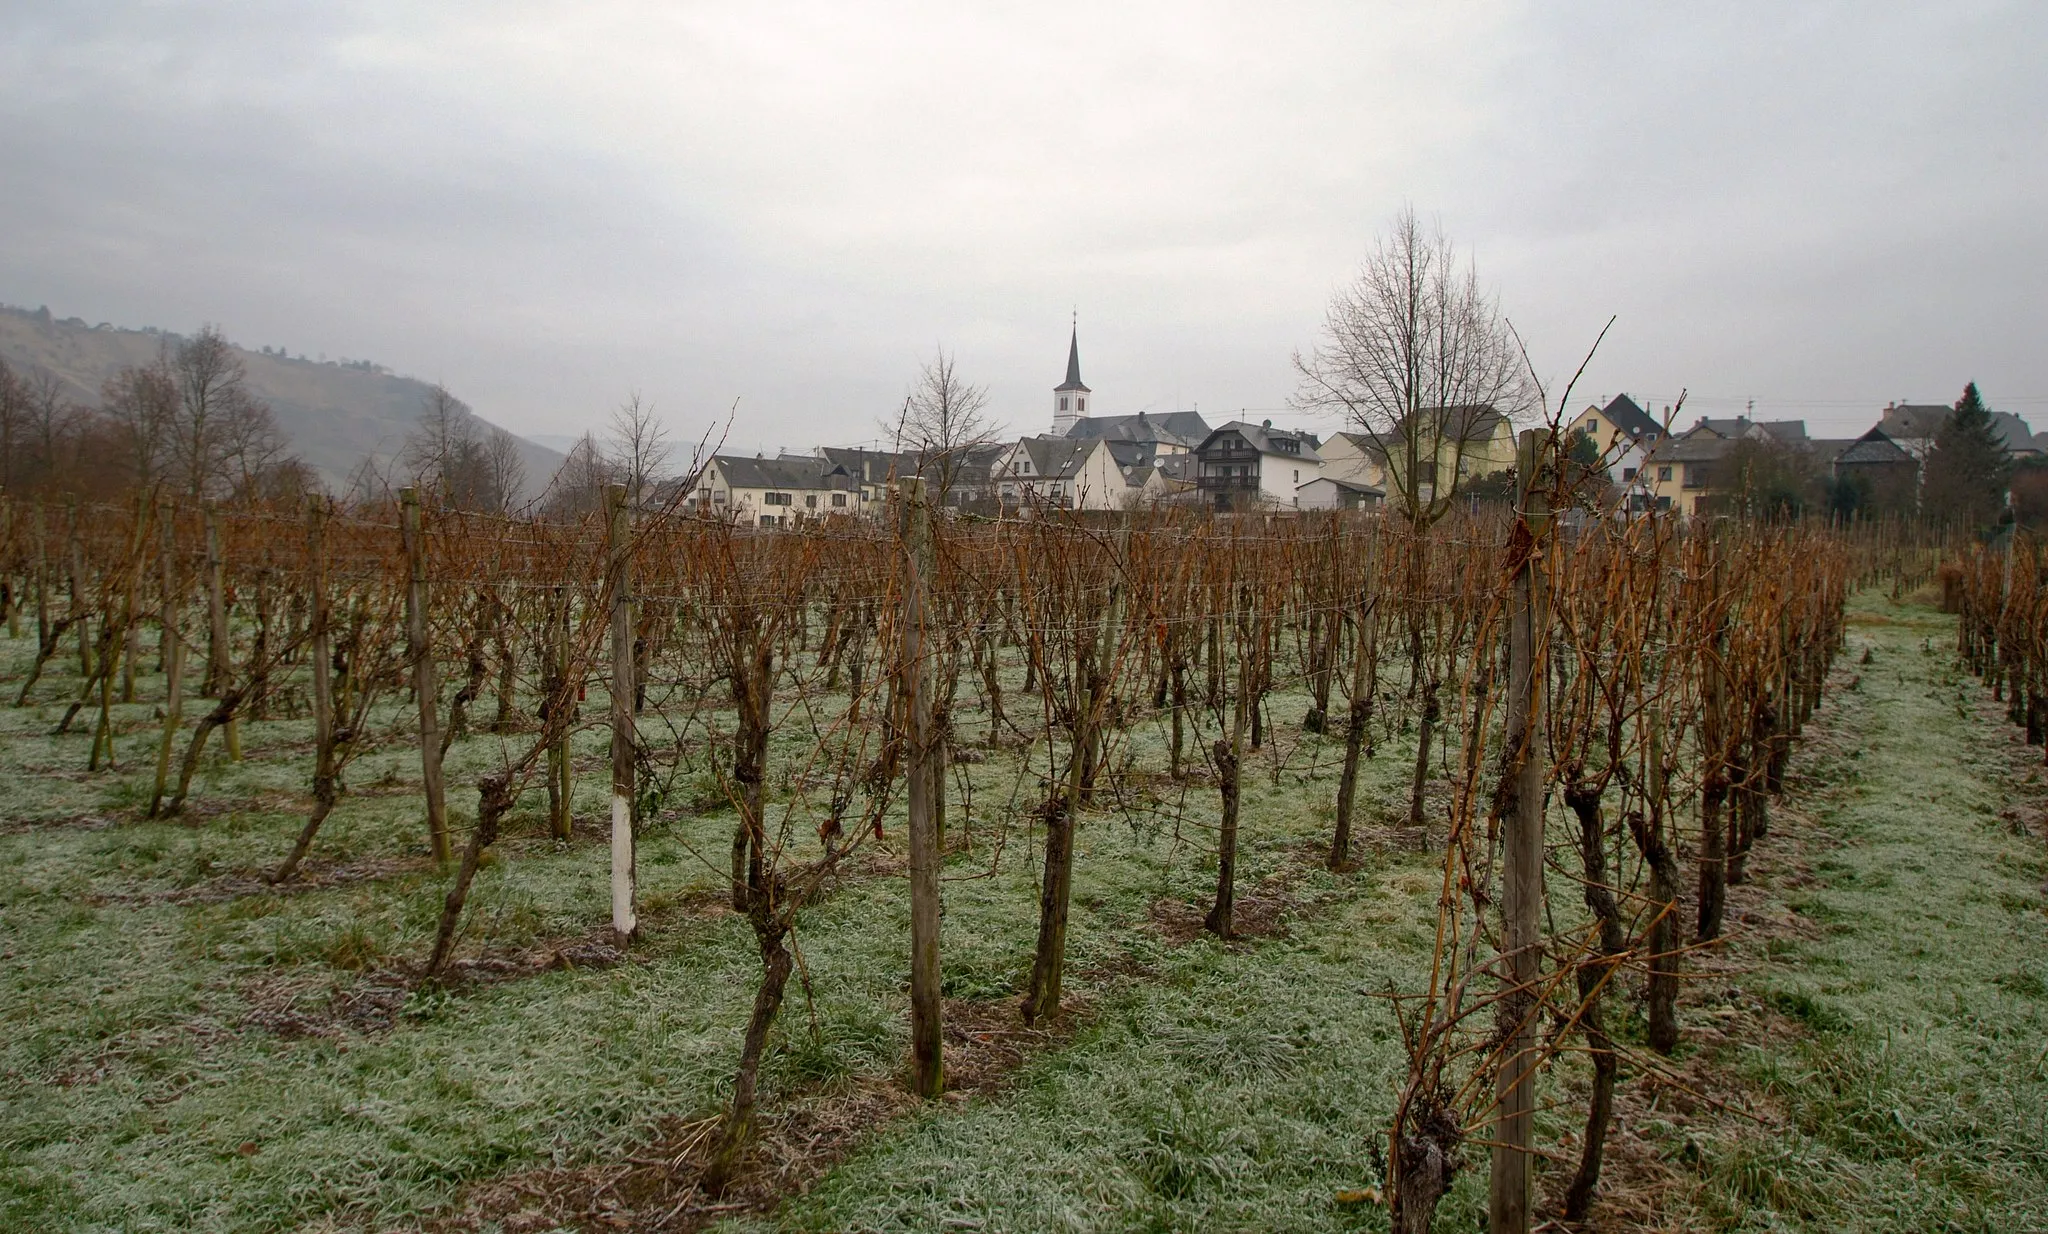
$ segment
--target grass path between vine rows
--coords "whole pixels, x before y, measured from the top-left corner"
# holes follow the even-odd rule
[[[1608,1184],[1595,1229],[2006,1231],[2048,1228],[2048,962],[2041,758],[1955,660],[1953,618],[1869,592],[1854,599],[1849,638],[1828,698],[1793,760],[1794,782],[1732,903],[1729,943],[1697,963],[1681,1010],[1687,1036],[1670,1083],[1636,1073],[1626,1079]],[[1334,1205],[1332,1189],[1356,1178],[1363,1142],[1381,1132],[1396,1075],[1387,1022],[1361,991],[1412,967],[1411,917],[1367,893],[1250,952],[1208,947],[1125,994],[1080,1041],[1036,1061],[1012,1095],[917,1117],[889,1131],[771,1219],[727,1223],[745,1230],[1385,1229],[1383,1209]],[[1560,1066],[1548,1080],[1567,1099],[1540,1127],[1542,1139],[1575,1154],[1579,1083]],[[1440,1230],[1480,1228],[1483,1169],[1468,1170],[1440,1212]],[[1559,1191],[1570,1170],[1551,1168],[1541,1185]]]
[[[1716,1075],[1757,1121],[1671,1100],[1668,1113],[1636,1107],[1640,1138],[1661,1142],[1671,1174],[1656,1227],[1731,1230],[2007,1231],[2048,1229],[2048,920],[2044,913],[2044,789],[2041,750],[2028,747],[1987,689],[1958,666],[1954,620],[1922,604],[1894,605],[1873,591],[1853,599],[1848,639],[1827,703],[1795,763],[1796,781],[1772,835],[1751,862],[1756,881],[1736,894],[1736,939],[1714,965],[1727,979],[1705,978],[1688,991],[1694,1019],[1722,1022],[1689,1073]]]

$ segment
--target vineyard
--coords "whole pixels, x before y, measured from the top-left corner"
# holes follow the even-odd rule
[[[2039,789],[2038,755],[1958,770],[1926,751],[1963,733],[2023,750],[2048,733],[2048,562],[2040,546],[1945,551],[1900,529],[1601,519],[1570,510],[1564,489],[1417,528],[1365,516],[1133,514],[981,522],[937,516],[910,482],[887,517],[759,531],[646,506],[616,488],[581,522],[469,515],[418,497],[346,507],[0,505],[0,687],[6,1099],[0,1141],[0,1221],[46,1229],[443,1228],[1370,1228],[1574,1227],[1835,1228],[1882,1201],[1900,1227],[2017,1228],[2046,1212],[2039,843],[2011,802]],[[1973,1044],[1942,1065],[1959,1086],[2002,1076],[2003,1098],[1906,1097],[1915,1054],[1816,1053],[1792,1038],[1860,1042],[1897,993],[1883,957],[1835,957],[1811,867],[1908,768],[1898,810],[1953,779],[2013,816],[1983,837],[1941,824],[1949,863],[1978,860],[2023,892],[1971,895],[1975,867],[1938,870],[1963,903],[1920,938],[2002,936],[1995,954],[1928,954],[1913,983],[1992,966],[1952,992]],[[1876,724],[1932,700],[1896,766],[1857,761]],[[1742,984],[1773,962],[1795,974],[1844,969],[1842,989]]]

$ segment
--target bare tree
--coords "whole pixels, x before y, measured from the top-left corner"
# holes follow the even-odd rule
[[[407,434],[400,460],[416,488],[439,494],[444,501],[452,502],[456,466],[462,453],[473,441],[475,434],[472,410],[438,382],[429,390],[414,426]]]
[[[592,434],[587,433],[568,451],[566,459],[553,478],[543,504],[544,511],[551,517],[572,518],[598,508],[603,486],[614,481],[616,470]]]
[[[527,472],[519,450],[518,439],[506,430],[491,426],[480,448],[480,462],[486,484],[495,497],[493,509],[497,512],[506,512],[518,503],[527,486]]]
[[[611,415],[611,456],[618,482],[626,486],[630,500],[636,506],[643,502],[649,489],[661,480],[671,448],[664,428],[654,414],[654,407],[635,392]]]
[[[516,437],[477,418],[471,408],[438,383],[429,392],[413,429],[408,433],[400,461],[415,487],[437,495],[444,504],[460,509],[503,513],[509,509],[525,486],[525,471],[518,454]]]
[[[223,415],[219,440],[222,472],[227,476],[233,495],[239,500],[255,500],[269,493],[280,478],[284,478],[287,492],[296,492],[299,463],[286,454],[287,440],[268,405],[252,398],[233,399]],[[280,468],[289,473],[289,477],[280,477]]]
[[[173,354],[172,369],[177,382],[179,402],[170,455],[178,480],[189,497],[196,499],[212,495],[227,487],[230,481],[228,444],[233,432],[247,432],[247,425],[236,431],[231,424],[245,412],[250,400],[245,388],[245,368],[229,342],[215,326],[204,325],[199,333],[179,346]]]
[[[12,493],[20,483],[25,471],[23,453],[28,415],[26,384],[4,360],[0,357],[0,488]]]
[[[178,384],[167,349],[150,365],[124,367],[102,386],[102,410],[114,424],[134,485],[145,489],[164,477],[180,408]]]
[[[1482,291],[1471,263],[1460,263],[1452,242],[1434,229],[1426,231],[1412,210],[1407,208],[1365,262],[1356,279],[1334,295],[1315,349],[1292,357],[1301,384],[1294,401],[1304,409],[1338,413],[1366,437],[1384,465],[1391,506],[1417,527],[1431,525],[1451,509],[1463,464],[1491,435],[1495,424],[1485,412],[1511,417],[1523,411],[1527,396],[1519,352],[1494,300]]]
[[[22,397],[31,475],[46,483],[56,479],[65,468],[67,450],[87,416],[84,410],[64,396],[62,380],[48,370],[36,369],[22,384]]]
[[[986,412],[987,388],[971,384],[958,374],[954,357],[940,347],[931,361],[923,364],[897,424],[883,423],[884,431],[894,434],[898,452],[916,454],[919,474],[935,489],[935,505],[946,506],[975,448],[990,443],[997,428]]]

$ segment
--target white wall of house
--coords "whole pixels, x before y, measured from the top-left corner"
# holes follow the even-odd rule
[[[1259,465],[1259,495],[1261,500],[1285,508],[1296,508],[1298,491],[1302,485],[1321,477],[1323,470],[1321,463],[1300,456],[1274,452],[1261,454]]]
[[[1345,434],[1337,434],[1317,448],[1323,459],[1322,476],[1383,488],[1385,479],[1384,469],[1365,449],[1354,443]]]
[[[734,487],[722,468],[715,460],[703,471],[696,493],[698,501],[708,492],[712,514],[729,514],[744,526],[786,526],[803,519],[814,519],[853,512],[859,508],[859,493],[842,490],[815,488],[772,489],[759,487]]]

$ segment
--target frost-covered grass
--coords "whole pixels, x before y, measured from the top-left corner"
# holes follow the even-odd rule
[[[1774,947],[1774,964],[1745,983],[1807,1032],[1771,1041],[1732,1060],[1788,1117],[1769,1133],[1730,1136],[1710,1155],[1698,1197],[1704,1217],[1730,1229],[2020,1230],[2048,1228],[2048,916],[2044,916],[2041,753],[2024,747],[1977,683],[1955,666],[1952,619],[1859,597],[1844,660],[1861,681],[1831,704],[1829,753],[1810,752],[1804,772],[1823,786],[1805,805],[1839,845],[1811,859],[1818,886],[1797,892],[1794,905],[1824,928],[1818,940]]]
[[[72,658],[38,690],[41,705],[0,715],[0,1229],[190,1231],[402,1226],[457,1201],[462,1184],[538,1165],[602,1161],[720,1103],[759,966],[745,923],[714,908],[732,819],[726,810],[665,815],[644,837],[640,880],[648,937],[615,969],[557,971],[405,1001],[391,1028],[288,1037],[261,1025],[279,1007],[317,1014],[427,948],[445,884],[426,861],[408,718],[394,702],[377,720],[394,739],[351,769],[351,789],[314,850],[315,871],[354,862],[360,878],[314,889],[193,899],[188,894],[276,863],[303,818],[311,754],[304,720],[249,725],[242,764],[211,756],[185,821],[143,822],[158,680],[117,717],[120,769],[85,775],[86,735],[48,737],[77,671]],[[1274,701],[1282,770],[1264,753],[1247,763],[1242,889],[1286,868],[1295,905],[1284,938],[1175,944],[1147,919],[1155,899],[1203,903],[1213,883],[1213,787],[1191,786],[1183,810],[1090,813],[1080,831],[1068,984],[1091,1017],[1078,1035],[1032,1060],[1001,1095],[945,1103],[882,1129],[808,1195],[736,1229],[1385,1229],[1384,1209],[1338,1205],[1337,1191],[1369,1185],[1403,1059],[1380,988],[1421,983],[1438,878],[1429,859],[1360,846],[1364,868],[1341,878],[1312,868],[1330,824],[1339,746],[1299,735],[1300,696]],[[1801,905],[1830,930],[1739,981],[1807,1028],[1730,1061],[1790,1115],[1786,1131],[1711,1136],[1686,1224],[1754,1229],[2040,1228],[2047,1222],[2040,846],[1998,819],[2005,733],[1967,711],[1977,690],[1954,674],[1945,618],[1865,599],[1849,656],[1874,645],[1876,660],[1827,721],[1868,753],[1794,763],[1821,794],[1807,804],[1841,840]],[[766,1071],[767,1099],[898,1072],[904,1055],[908,912],[903,879],[854,873],[798,922],[810,1000],[795,988]],[[1035,931],[1033,789],[1013,750],[961,768],[974,787],[973,847],[950,858],[943,943],[949,995],[1009,998],[1025,972]],[[609,919],[601,770],[581,776],[577,843],[544,839],[538,799],[523,802],[473,898],[463,955],[577,939]],[[1402,810],[1413,738],[1394,733],[1369,768],[1368,823]],[[481,735],[459,745],[448,776],[458,827],[498,741]],[[1483,1208],[1483,1152],[1446,1201],[1440,1228],[1471,1229]],[[1128,743],[1149,784],[1162,785],[1163,735],[1147,720]],[[19,679],[29,648],[0,637],[0,679]],[[775,747],[778,766],[796,762],[807,743],[793,724]],[[601,767],[606,733],[581,735],[579,753]],[[1565,1109],[1542,1127],[1553,1144],[1579,1116]],[[970,707],[958,721],[972,743],[982,722]]]
[[[116,710],[118,770],[85,775],[86,734],[49,735],[76,680],[76,659],[54,661],[30,708],[0,710],[0,1227],[57,1230],[278,1230],[324,1219],[385,1224],[447,1205],[461,1183],[543,1163],[595,1161],[648,1138],[659,1120],[707,1114],[723,1099],[759,966],[745,923],[715,908],[731,813],[667,813],[643,838],[640,881],[648,935],[629,963],[608,970],[555,972],[406,1001],[387,1031],[343,1023],[333,1037],[282,1036],[259,1021],[281,1007],[317,1019],[392,963],[425,954],[445,884],[427,863],[409,718],[394,700],[376,719],[389,740],[350,769],[350,794],[319,837],[312,873],[354,862],[358,878],[312,889],[210,896],[226,880],[256,876],[283,856],[307,806],[311,726],[302,719],[247,724],[241,764],[213,745],[184,820],[143,821],[162,682],[144,677],[139,702]],[[1195,786],[1182,812],[1102,810],[1083,824],[1070,939],[1071,990],[1106,1007],[1107,991],[1152,982],[1131,972],[1196,973],[1215,992],[1257,966],[1208,942],[1173,949],[1148,925],[1147,905],[1164,895],[1200,903],[1213,878],[1208,832],[1214,790]],[[799,920],[810,1001],[793,1001],[767,1074],[768,1096],[897,1070],[903,1058],[908,915],[903,880],[854,873]],[[967,998],[1010,997],[1027,967],[1035,929],[1033,782],[1012,751],[962,769],[976,789],[971,823],[956,803],[950,825],[975,841],[950,861],[945,932],[948,993]],[[523,803],[472,897],[464,953],[576,939],[608,920],[607,850],[591,840],[603,811],[604,773],[579,777],[579,842],[561,846],[544,837],[538,793]],[[1287,762],[1276,785],[1269,755],[1248,764],[1243,887],[1291,863],[1328,830],[1337,746],[1306,742],[1282,722]],[[1244,1032],[1259,1066],[1312,1075],[1324,1033],[1309,1017]],[[447,775],[458,829],[472,804],[475,778],[498,758],[498,738],[479,735],[457,746]],[[1312,875],[1298,895],[1364,904],[1399,862],[1354,879]],[[1403,770],[1397,745],[1375,767],[1369,798],[1395,809]],[[1142,767],[1164,759],[1158,729],[1145,726],[1129,742]],[[17,681],[32,648],[0,638],[0,671]],[[777,744],[777,763],[796,764],[808,743],[795,723]],[[580,736],[579,753],[601,767],[607,737],[600,727]],[[1176,1057],[1238,1047],[1206,1042],[1194,1021]],[[1083,1040],[1102,1041],[1134,1012],[1116,1011]],[[1301,700],[1281,698],[1274,714],[1298,720]],[[1332,989],[1369,1019],[1371,1003]],[[1225,1005],[1203,997],[1211,1021]]]

